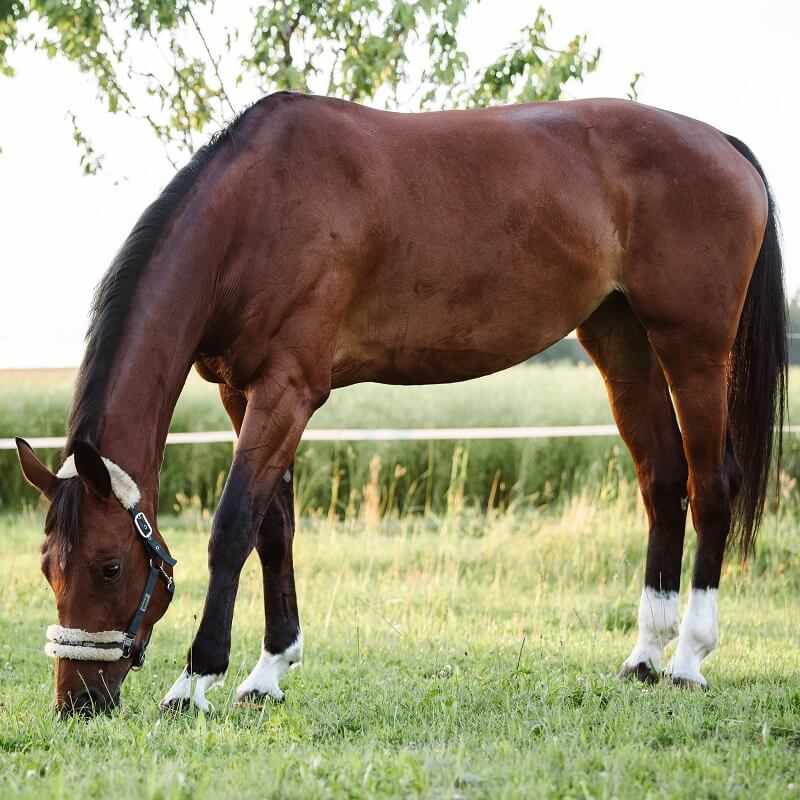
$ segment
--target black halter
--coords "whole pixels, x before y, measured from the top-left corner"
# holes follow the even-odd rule
[[[152,597],[159,576],[164,578],[170,602],[174,594],[175,585],[173,577],[165,571],[164,564],[174,567],[177,562],[166,551],[153,536],[153,529],[143,512],[132,506],[128,510],[132,517],[137,532],[140,536],[150,556],[150,567],[148,577],[136,611],[123,637],[122,658],[133,658],[131,669],[140,670],[145,662],[145,652],[150,636],[137,646],[136,637]]]

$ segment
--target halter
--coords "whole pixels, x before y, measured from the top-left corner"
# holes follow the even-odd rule
[[[174,567],[177,562],[153,536],[153,529],[144,513],[137,508],[136,504],[140,498],[139,488],[126,472],[108,459],[102,458],[109,472],[113,493],[131,515],[135,529],[149,556],[150,568],[143,592],[136,611],[126,631],[102,631],[92,632],[52,625],[47,628],[45,654],[51,657],[73,660],[104,661],[114,661],[125,658],[133,658],[131,669],[140,670],[145,660],[145,652],[150,636],[138,646],[136,637],[150,603],[159,576],[165,580],[170,602],[173,596],[175,587],[174,578],[165,571],[164,564]],[[56,475],[60,478],[77,477],[77,472],[74,463],[74,457],[70,456]]]

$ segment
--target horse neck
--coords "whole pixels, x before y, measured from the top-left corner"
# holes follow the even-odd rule
[[[147,505],[154,509],[157,503],[158,481],[170,420],[189,371],[214,313],[214,289],[218,268],[224,256],[225,231],[222,222],[198,196],[198,192],[158,246],[137,287],[108,378],[97,429],[97,445],[100,452],[123,468],[137,480]]]

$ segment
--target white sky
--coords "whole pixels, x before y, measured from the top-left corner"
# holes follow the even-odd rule
[[[93,288],[138,216],[174,172],[145,124],[105,112],[91,81],[68,63],[25,50],[12,58],[18,74],[12,79],[0,78],[0,296],[0,367],[76,366],[80,359],[89,303]],[[575,33],[589,33],[590,45],[603,47],[599,69],[582,85],[569,86],[569,97],[624,96],[635,72],[645,73],[639,85],[639,101],[698,117],[745,141],[761,160],[778,200],[783,221],[789,291],[800,289],[800,185],[798,68],[796,52],[800,38],[800,5],[788,0],[685,2],[543,0],[555,21],[552,43],[560,46]],[[518,0],[483,0],[465,20],[459,44],[470,54],[473,68],[492,61],[534,16],[537,3]],[[105,155],[105,173],[98,177],[82,177],[67,112],[74,111],[98,151]],[[218,3],[215,25],[234,7],[240,17],[244,5]],[[252,91],[240,88],[235,105],[257,99]]]

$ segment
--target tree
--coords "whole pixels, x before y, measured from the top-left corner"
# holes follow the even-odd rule
[[[477,71],[470,67],[468,56],[458,45],[458,28],[473,0],[291,0],[253,5],[246,17],[223,26],[212,0],[0,0],[0,72],[13,76],[13,50],[28,43],[52,58],[66,58],[92,77],[109,111],[144,119],[163,144],[172,163],[191,152],[210,127],[220,128],[236,109],[234,95],[242,86],[250,95],[283,89],[312,90],[357,101],[417,108],[483,106],[494,103],[559,98],[567,81],[580,80],[597,66],[601,50],[587,50],[586,36],[576,35],[561,49],[548,44],[553,18],[541,7],[517,40],[489,66]],[[101,161],[73,115],[74,138],[82,152],[82,165],[87,173],[98,171]],[[413,69],[412,63],[426,63],[421,71]]]

